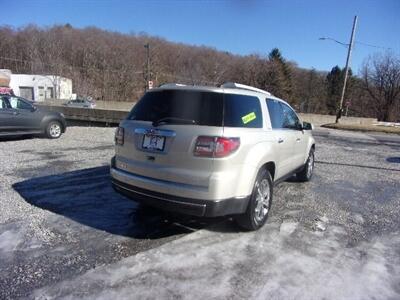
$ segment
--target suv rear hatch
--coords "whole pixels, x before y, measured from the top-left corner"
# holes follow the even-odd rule
[[[146,93],[124,121],[120,125],[123,129],[123,145],[116,145],[116,160],[117,168],[151,179],[155,179],[169,183],[178,184],[181,188],[198,189],[202,191],[207,191],[211,175],[215,168],[214,166],[215,160],[233,153],[240,147],[240,139],[235,136],[224,137],[224,126],[245,128],[262,127],[262,121],[259,100],[255,97],[250,97],[238,94],[225,94],[222,89],[210,90],[161,89]]]
[[[197,156],[193,154],[198,136],[222,136],[223,132],[222,124],[223,112],[223,94],[218,92],[183,90],[172,90],[157,90],[146,93],[124,121],[120,125],[124,131],[124,144],[116,147],[117,167],[138,175],[181,185],[193,189],[208,189],[209,178],[213,170],[213,158]]]

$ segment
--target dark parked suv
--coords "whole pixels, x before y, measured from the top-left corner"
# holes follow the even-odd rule
[[[49,138],[53,139],[58,138],[66,131],[66,122],[64,116],[60,113],[51,111],[47,111],[41,108],[34,106],[33,103],[25,99],[11,95],[0,95],[0,136],[10,136],[32,134],[43,134]]]

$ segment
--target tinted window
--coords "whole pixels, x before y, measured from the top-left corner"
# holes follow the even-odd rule
[[[281,106],[279,101],[270,99],[267,99],[267,105],[271,122],[272,129],[283,128],[283,115],[282,106]]]
[[[283,103],[281,103],[283,114],[283,128],[294,129],[298,129],[299,127],[300,122],[297,116],[293,110],[287,105]]]
[[[165,118],[174,118],[188,120],[194,120],[195,124],[209,126],[222,126],[223,104],[223,95],[219,93],[193,91],[175,90],[164,90],[162,91],[150,92],[146,93],[143,97],[134,107],[128,117],[128,119],[135,120],[151,121],[153,122]]]
[[[224,122],[224,126],[231,127],[262,128],[262,115],[260,103],[259,99],[256,97],[243,95],[229,94],[225,94],[225,107]]]
[[[196,125],[215,126],[220,126],[235,127],[262,128],[262,116],[260,103],[258,97],[230,94],[224,94],[212,92],[165,90],[166,91],[148,92],[134,107],[127,119],[133,120],[156,121],[165,118],[175,118],[187,120],[194,120]]]
[[[28,110],[32,108],[32,106],[28,103],[24,101],[17,97],[10,97],[9,100],[10,106],[14,109],[26,109]]]
[[[0,109],[4,109],[8,108],[7,102],[7,98],[5,97],[0,97]]]

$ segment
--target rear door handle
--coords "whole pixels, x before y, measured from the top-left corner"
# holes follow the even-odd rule
[[[296,142],[300,142],[301,140],[301,138],[297,138],[296,141]]]
[[[279,138],[278,141],[278,143],[283,143],[284,141],[284,139],[283,138]]]
[[[15,112],[14,110],[13,115],[18,115],[20,113],[16,111]]]

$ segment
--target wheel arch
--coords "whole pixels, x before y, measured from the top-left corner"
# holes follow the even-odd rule
[[[41,126],[42,130],[45,131],[47,127],[47,126],[50,122],[55,121],[61,124],[62,133],[64,133],[66,129],[66,125],[65,122],[64,122],[55,116],[47,116],[42,119]]]
[[[276,167],[275,162],[271,161],[265,163],[260,167],[260,171],[261,170],[265,169],[268,170],[272,178],[272,180],[274,180],[276,171]]]
[[[276,152],[277,149],[274,146],[270,141],[266,142],[259,143],[253,147],[247,154],[245,159],[244,164],[252,167],[253,171],[252,176],[248,176],[248,174],[241,179],[246,182],[247,190],[251,191],[252,187],[259,171],[265,168],[271,173],[272,180],[274,180],[278,166],[277,167],[279,157]]]
[[[315,140],[311,135],[311,139],[310,137],[307,148],[307,152],[305,154],[304,161],[303,163],[305,164],[308,158],[309,154],[309,153],[312,149],[314,152],[316,147],[315,143],[316,144]]]

